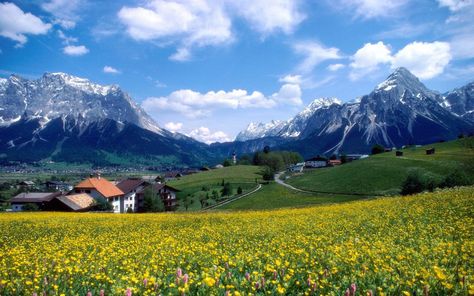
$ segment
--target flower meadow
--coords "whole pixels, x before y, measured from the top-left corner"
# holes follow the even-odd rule
[[[466,187],[407,197],[386,198],[305,208],[263,211],[155,214],[35,213],[5,213],[0,215],[0,295],[304,295],[474,295],[474,188]]]

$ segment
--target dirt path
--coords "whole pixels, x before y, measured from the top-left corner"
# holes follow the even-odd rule
[[[232,199],[227,200],[214,205],[212,205],[201,210],[203,210],[203,211],[217,208],[235,201],[248,196],[256,192],[261,189],[262,185],[260,184],[258,184],[258,185],[256,188],[249,192]]]

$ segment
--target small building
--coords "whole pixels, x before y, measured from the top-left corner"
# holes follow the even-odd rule
[[[164,177],[165,181],[169,181],[181,178],[183,175],[179,172],[169,172],[165,173]]]
[[[120,200],[124,193],[115,185],[106,179],[102,178],[98,175],[97,177],[92,177],[85,180],[81,182],[74,187],[74,193],[87,193],[95,199],[103,198],[110,202],[114,208],[120,208]]]
[[[403,156],[403,151],[396,151],[396,153],[395,153],[397,157],[399,157]]]
[[[221,169],[225,167],[221,164],[218,164],[214,166],[214,169]]]
[[[17,188],[21,189],[25,189],[25,190],[34,188],[35,187],[35,183],[34,182],[29,180],[24,180],[26,181],[22,181],[17,184]]]
[[[38,210],[47,211],[60,211],[69,212],[88,211],[94,204],[94,199],[89,195],[84,193],[69,195],[64,195],[60,192],[35,192],[31,193],[21,193],[11,199],[12,212],[23,211],[23,207],[27,204],[33,204],[37,206]]]
[[[326,167],[327,165],[327,159],[318,155],[318,156],[305,160],[305,167],[312,168],[317,168]]]
[[[74,187],[70,184],[64,182],[58,181],[48,181],[44,183],[45,187],[47,190],[56,191],[68,192],[72,190],[73,188]]]
[[[426,155],[430,155],[435,154],[435,148],[431,148],[426,150]]]
[[[126,213],[129,209],[134,212],[137,212],[139,207],[139,203],[143,198],[145,188],[151,184],[144,180],[136,178],[131,178],[120,181],[117,186],[124,194],[120,199],[118,204],[114,203],[114,213]]]
[[[298,163],[293,165],[290,165],[287,169],[288,172],[295,173],[299,173],[303,172],[303,171],[305,164],[303,161],[302,163]]]
[[[178,205],[177,201],[177,197],[176,195],[180,190],[165,184],[153,184],[152,187],[152,192],[160,197],[164,204],[165,210],[166,211],[174,211]],[[139,207],[143,205],[139,204]]]
[[[329,165],[333,166],[337,166],[342,164],[341,160],[335,159],[331,159],[333,160],[329,160],[328,163]]]
[[[366,154],[347,154],[346,157],[348,161],[358,160],[367,158],[370,156]]]

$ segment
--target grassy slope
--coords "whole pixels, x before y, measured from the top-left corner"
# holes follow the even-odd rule
[[[246,210],[250,209],[255,210],[272,209],[288,207],[296,207],[328,203],[343,202],[361,198],[357,196],[329,195],[317,195],[298,192],[272,182],[272,183],[266,185],[262,185],[262,189],[257,192],[256,193],[233,202],[218,208],[220,210]]]
[[[169,185],[181,190],[182,191],[178,194],[178,198],[182,198],[189,194],[193,195],[200,192],[202,187],[206,186],[210,188],[210,193],[213,189],[220,191],[222,187],[220,185],[223,180],[231,183],[235,194],[238,187],[242,187],[243,191],[245,192],[250,190],[256,186],[255,181],[256,178],[261,179],[261,176],[257,174],[262,169],[256,166],[232,166],[203,172],[183,177],[178,180],[168,182]],[[189,209],[192,210],[196,210],[200,209],[200,204],[197,198],[195,198],[193,203]]]
[[[373,195],[385,195],[398,194],[400,185],[411,169],[420,169],[437,179],[441,179],[451,172],[457,169],[463,170],[474,177],[472,170],[467,170],[466,162],[473,162],[474,156],[473,151],[468,149],[459,141],[451,141],[453,142],[439,143],[427,146],[436,148],[436,155],[425,155],[425,147],[403,149],[404,157],[395,157],[395,151],[373,156],[367,159],[357,161],[337,167],[313,170],[297,177],[290,178],[287,182],[295,187],[308,190],[344,193],[359,193]]]

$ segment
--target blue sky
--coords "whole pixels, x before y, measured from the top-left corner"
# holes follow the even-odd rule
[[[13,73],[29,78],[38,78],[45,72],[66,72],[102,84],[118,84],[126,91],[163,127],[188,134],[206,142],[230,140],[250,122],[266,122],[273,119],[287,120],[315,99],[321,97],[336,97],[346,102],[368,93],[398,66],[407,67],[430,88],[443,92],[474,80],[474,0],[409,0],[387,1],[365,0],[323,0],[319,1],[287,0],[151,0],[127,1],[58,0],[37,1],[0,1],[0,75],[6,77]]]

